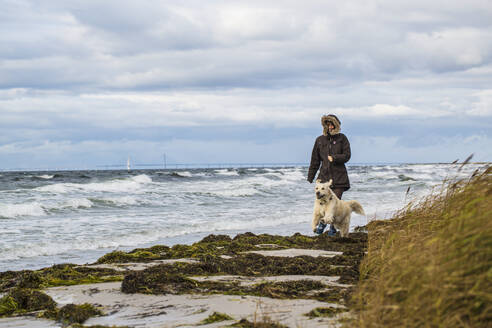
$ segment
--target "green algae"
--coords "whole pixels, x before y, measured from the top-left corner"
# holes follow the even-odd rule
[[[328,286],[318,281],[308,280],[304,280],[280,282],[264,282],[259,284],[242,286],[237,282],[223,283],[225,282],[207,281],[201,282],[188,278],[184,275],[153,270],[151,274],[143,274],[136,272],[129,274],[122,283],[121,290],[125,293],[168,294],[191,294],[195,293],[206,294],[247,295],[284,299],[296,299],[300,298],[311,299],[326,300],[343,299],[341,292],[342,288],[338,289],[334,289],[334,294],[328,297],[317,292],[321,290],[327,290]]]
[[[18,271],[9,271],[0,273],[0,291],[7,291],[12,288],[26,288],[39,289],[47,287],[95,283],[115,281],[122,281],[123,275],[119,272],[112,269],[83,267],[73,264],[60,264],[50,267],[35,271],[26,270]]]
[[[18,308],[18,304],[17,303],[13,297],[9,295],[7,295],[1,298],[0,299],[0,317],[10,315],[16,312]]]
[[[148,248],[138,248],[128,253],[117,251],[109,253],[100,258],[96,263],[150,262],[159,259],[195,258],[199,259],[200,263],[184,263],[162,264],[162,269],[172,273],[200,275],[227,274],[255,276],[262,275],[279,275],[290,274],[303,275],[307,274],[340,276],[340,282],[349,284],[357,281],[359,276],[358,266],[366,251],[367,235],[363,233],[352,233],[347,238],[329,237],[324,235],[312,237],[297,233],[291,236],[277,236],[266,234],[256,235],[252,233],[244,233],[231,238],[225,235],[210,235],[198,242],[191,245],[175,245],[171,247],[159,245]],[[112,269],[107,269],[83,267],[70,264],[61,264],[35,272],[22,272],[21,278],[7,277],[3,280],[0,273],[0,286],[17,286],[11,282],[17,280],[19,285],[24,284],[39,288],[53,286],[83,284],[113,281],[120,281],[124,278],[120,273]],[[254,250],[271,249],[271,245],[275,245],[279,248],[301,248],[340,251],[344,253],[331,258],[315,258],[307,256],[302,256],[293,258],[267,257],[256,254],[244,254],[243,252]],[[231,259],[221,258],[221,255],[235,256]]]
[[[68,328],[130,328],[127,326],[115,326],[95,325],[88,326],[77,323],[74,323],[67,327]]]
[[[141,271],[134,271],[126,274],[123,280],[121,290],[126,293],[169,294],[197,293],[212,294],[250,295],[277,298],[308,298],[328,302],[346,303],[352,290],[350,287],[328,286],[316,281],[308,280],[285,282],[271,282],[250,286],[242,286],[236,282],[225,283],[209,281],[199,282],[186,277],[190,275],[199,276],[222,275],[257,276],[303,275],[340,276],[339,282],[349,284],[357,282],[359,275],[359,264],[365,253],[367,237],[365,233],[355,233],[346,238],[341,238],[324,236],[312,237],[298,234],[288,237],[264,234],[260,235],[247,233],[238,235],[232,239],[224,235],[209,235],[201,241],[190,246],[184,245],[176,245],[169,249],[167,255],[171,257],[199,257],[199,263],[186,263],[160,264]],[[276,248],[294,248],[336,250],[344,253],[330,258],[308,256],[286,257],[265,256],[254,253],[242,253],[246,250],[271,249],[273,245]],[[222,258],[224,254],[236,255],[230,258]]]
[[[95,325],[88,326],[77,323],[74,323],[67,327],[68,328],[130,328],[127,326],[115,326]]]
[[[202,259],[197,263],[184,263],[162,264],[151,267],[144,270],[127,274],[124,280],[130,279],[126,277],[138,275],[151,276],[160,273],[158,272],[191,275],[234,275],[257,276],[298,275],[310,275],[343,276],[352,277],[356,279],[358,275],[358,271],[348,266],[339,266],[340,261],[337,257],[331,258],[316,258],[308,256],[288,257],[263,256],[255,253],[247,253],[228,259],[215,256],[209,256]],[[349,264],[358,265],[358,261],[355,260]]]
[[[343,313],[348,311],[348,309],[347,308],[335,307],[319,307],[314,309],[305,315],[311,318],[324,317],[333,317],[340,313]]]
[[[115,281],[122,281],[122,274],[112,269],[105,269],[84,267],[71,264],[60,264],[41,270],[41,274],[44,279],[42,286],[45,287],[50,287],[66,285],[74,285],[96,283]]]
[[[103,313],[90,304],[77,305],[71,304],[66,305],[59,309],[56,306],[56,302],[48,295],[38,290],[23,288],[13,288],[5,296],[0,299],[0,317],[33,312],[37,311],[41,311],[38,316],[63,322],[65,324],[82,323],[90,317]]]
[[[259,321],[251,322],[246,319],[243,319],[239,321],[228,327],[247,328],[287,328],[287,326],[281,324],[270,320]]]
[[[285,299],[314,299],[320,301],[347,305],[353,289],[346,286],[328,286],[317,281],[307,280],[280,282],[268,282],[255,285],[244,286],[237,282],[219,282],[209,281],[199,282],[187,277],[191,275],[198,276],[222,275],[257,276],[302,275],[340,276],[339,283],[352,284],[359,280],[359,264],[364,256],[367,245],[367,236],[363,233],[352,234],[347,238],[329,237],[325,236],[311,237],[298,234],[289,237],[275,236],[265,234],[259,235],[246,233],[234,237],[210,235],[192,246],[176,245],[169,249],[168,256],[184,257],[199,257],[200,262],[194,263],[179,262],[171,264],[160,264],[141,271],[134,271],[126,274],[121,287],[123,293],[170,294],[209,294],[246,295]],[[305,256],[287,257],[264,256],[256,253],[242,253],[246,250],[281,248],[294,248],[336,250],[344,253],[330,258]],[[223,258],[224,254],[234,255],[230,258]]]
[[[314,290],[318,290],[326,288],[326,285],[318,281],[308,280],[301,280],[297,281],[277,282],[273,282],[262,283],[255,286],[252,290],[254,295],[273,298],[286,299],[309,298],[313,297],[308,293]]]
[[[213,312],[213,313],[199,323],[199,325],[205,325],[213,323],[218,322],[233,320],[235,320],[233,318],[226,314],[218,312]]]
[[[114,251],[103,256],[96,261],[97,264],[126,263],[141,262],[150,262],[154,260],[165,259],[168,257],[161,255],[145,250],[139,250],[132,253],[128,253],[121,251]]]
[[[51,297],[40,291],[31,289],[21,288],[13,288],[4,296],[0,300],[0,316],[9,316],[15,314],[44,310],[53,310],[56,308],[56,304]]]
[[[56,320],[65,323],[63,324],[68,324],[77,323],[81,324],[91,317],[104,314],[98,309],[89,303],[85,303],[80,305],[72,304],[68,304],[59,309],[56,313]]]
[[[297,248],[327,250],[345,252],[350,252],[359,251],[366,248],[367,238],[367,234],[363,233],[353,233],[344,238],[338,237],[330,237],[325,234],[318,236],[307,236],[297,233],[291,236],[280,236],[265,234],[256,235],[250,232],[236,235],[233,239],[226,235],[210,235],[191,245],[178,244],[170,247],[159,245],[148,248],[139,248],[128,252],[114,251],[105,255],[97,260],[97,264],[110,263],[149,262],[155,260],[189,258],[193,258],[200,259],[208,257],[215,257],[223,255],[234,256],[247,251],[271,249],[273,244],[277,248]]]

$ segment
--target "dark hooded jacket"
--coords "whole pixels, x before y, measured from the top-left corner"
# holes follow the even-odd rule
[[[346,136],[340,132],[341,128],[340,120],[333,114],[322,116],[321,121],[323,128],[323,134],[316,139],[313,149],[311,159],[307,180],[311,183],[314,179],[319,168],[318,178],[323,182],[333,179],[332,189],[339,188],[346,190],[350,188],[349,180],[345,163],[349,161],[351,154],[350,144]],[[336,128],[330,133],[328,127],[330,121]],[[333,157],[333,163],[328,160],[329,154]]]

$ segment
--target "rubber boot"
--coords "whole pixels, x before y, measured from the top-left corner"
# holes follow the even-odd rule
[[[330,228],[327,232],[328,236],[335,236],[335,235],[337,231],[335,228],[333,224],[332,225],[331,223]]]
[[[327,225],[328,224],[322,223],[324,222],[319,222],[318,227],[317,225],[315,233],[318,234],[322,234]]]

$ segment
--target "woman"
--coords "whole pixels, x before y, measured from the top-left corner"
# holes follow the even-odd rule
[[[350,188],[349,180],[345,163],[349,161],[351,154],[350,144],[346,136],[340,132],[341,128],[341,122],[335,115],[331,114],[322,116],[321,121],[323,128],[323,134],[316,139],[313,149],[311,159],[307,180],[312,183],[319,168],[318,180],[325,182],[331,179],[333,180],[331,188],[340,200],[344,191]],[[333,235],[337,232],[331,224],[328,234]],[[322,233],[324,226],[319,228],[317,233]]]

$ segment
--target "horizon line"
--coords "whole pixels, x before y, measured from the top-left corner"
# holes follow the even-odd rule
[[[223,162],[225,163],[172,163],[148,164],[144,163],[140,164],[133,164],[130,168],[130,170],[158,169],[170,170],[175,169],[196,169],[219,168],[257,168],[299,166],[305,167],[309,166],[309,162],[259,162],[251,163],[243,162],[229,163]],[[51,167],[19,168],[0,168],[0,172],[42,171],[83,171],[106,170],[111,170],[112,168],[116,170],[127,170],[127,164],[108,164],[106,165],[95,165],[91,167],[77,168],[55,168]],[[444,164],[455,165],[467,163],[462,162],[380,162],[357,162],[353,163],[347,163],[346,166],[373,165],[417,165]],[[492,162],[470,162],[466,164],[492,164]]]

